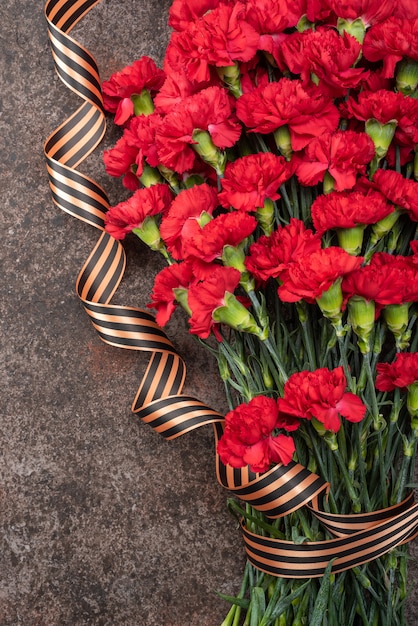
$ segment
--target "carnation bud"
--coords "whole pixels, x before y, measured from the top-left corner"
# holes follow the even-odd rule
[[[367,225],[360,224],[352,228],[344,228],[337,229],[337,234],[339,246],[347,252],[357,257],[360,253],[362,248],[364,231]]]
[[[270,236],[274,229],[274,223],[275,215],[274,204],[272,200],[266,197],[263,207],[258,207],[256,211],[256,218],[265,235]]]
[[[381,159],[386,156],[389,147],[392,141],[397,125],[397,120],[395,119],[383,124],[374,118],[369,118],[365,123],[365,131],[373,141],[375,148],[377,161],[376,166]]]
[[[316,301],[325,317],[330,321],[336,331],[337,336],[343,336],[345,333],[342,324],[342,312],[343,296],[341,286],[342,279],[340,278],[334,282],[332,286],[328,290],[323,292],[321,296],[316,299]]]
[[[361,18],[358,18],[352,21],[342,18],[338,18],[337,24],[337,28],[341,36],[345,32],[352,36],[362,45],[364,40],[366,30],[366,26]]]
[[[262,340],[267,339],[267,331],[260,328],[252,315],[240,301],[231,293],[225,292],[224,300],[226,304],[218,307],[212,312],[212,317],[215,322],[224,323],[232,328],[243,332],[247,332],[256,335]]]
[[[415,419],[414,427],[418,430],[418,381],[413,382],[415,383],[410,384],[407,388],[407,409],[409,414],[414,421]]]
[[[368,301],[361,296],[353,295],[348,301],[348,320],[357,336],[359,348],[363,355],[370,352],[370,337],[374,327],[375,313],[375,304],[373,300]]]
[[[208,164],[215,169],[216,173],[220,176],[223,175],[226,164],[226,154],[218,149],[214,144],[210,135],[209,132],[197,129],[193,131],[192,137],[195,144],[191,144],[193,148],[202,159]]]
[[[150,94],[147,89],[143,89],[141,93],[132,95],[131,99],[134,105],[134,114],[137,116],[144,115],[148,115],[154,112],[154,105]]]
[[[417,88],[418,84],[418,61],[407,58],[397,65],[395,79],[396,77],[396,86],[398,90],[405,95],[413,95]]]
[[[231,66],[225,66],[216,68],[218,75],[228,88],[234,97],[238,98],[242,95],[241,80],[241,76],[239,66],[236,62]]]
[[[409,346],[409,341],[411,333],[408,329],[410,303],[401,304],[387,305],[383,310],[383,316],[386,322],[388,328],[394,336],[397,350],[403,350]]]
[[[291,138],[289,128],[287,124],[285,124],[274,131],[274,137],[276,145],[280,152],[285,158],[288,161],[290,161],[293,153],[291,142]]]

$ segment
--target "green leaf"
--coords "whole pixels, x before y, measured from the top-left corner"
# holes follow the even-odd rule
[[[327,566],[322,579],[320,588],[316,598],[311,618],[308,626],[321,626],[327,609],[332,574],[332,566],[335,559],[332,559]]]

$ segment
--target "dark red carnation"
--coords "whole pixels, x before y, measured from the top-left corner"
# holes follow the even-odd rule
[[[322,423],[327,431],[338,432],[341,425],[340,415],[352,422],[359,422],[365,417],[366,407],[358,396],[346,391],[347,384],[343,366],[333,369],[321,368],[312,372],[308,371],[298,372],[290,376],[284,387],[284,398],[278,400],[279,411],[299,418],[310,419],[314,418]]]
[[[115,124],[124,124],[134,113],[134,103],[131,96],[140,95],[145,88],[153,95],[162,85],[165,78],[165,73],[156,66],[154,61],[148,57],[143,56],[131,65],[126,67],[122,70],[113,74],[108,81],[103,82],[102,87],[104,106],[106,110],[115,113]]]
[[[221,181],[222,190],[219,194],[219,200],[222,205],[227,208],[231,206],[238,210],[247,211],[254,211],[258,208],[263,206],[266,199],[268,198],[274,201],[280,198],[279,187],[291,177],[293,172],[293,165],[286,162],[283,157],[268,152],[249,155],[227,164],[224,176]]]
[[[313,138],[336,129],[339,121],[339,115],[338,110],[329,98],[319,89],[314,86],[304,87],[301,81],[284,78],[241,96],[237,102],[237,117],[253,132],[258,132],[263,134],[273,132],[284,125],[288,126],[293,150],[302,150]]]
[[[279,415],[276,400],[263,396],[257,396],[247,404],[242,404],[225,415],[225,429],[223,435],[218,443],[217,451],[223,463],[236,468],[250,466],[251,471],[258,472],[266,472],[272,463],[281,463],[286,465],[290,462],[295,451],[295,446],[292,438],[281,434],[274,436],[273,432],[278,426]]]
[[[188,189],[182,190],[177,196],[172,203],[168,214],[163,217],[160,228],[161,235],[170,253],[174,259],[183,259],[187,252],[187,245],[189,240],[202,228],[205,223],[210,220],[213,212],[218,205],[217,194],[216,190],[205,183],[201,185],[196,185]]]
[[[354,257],[338,247],[331,247],[318,250],[301,258],[295,263],[289,266],[288,271],[282,276],[283,284],[279,287],[278,292],[280,299],[286,302],[295,302],[302,300],[312,304],[339,279],[359,268],[363,260],[362,257]]]
[[[348,192],[332,192],[328,194],[323,194],[317,197],[311,206],[311,213],[314,226],[318,234],[321,235],[328,230],[333,229],[344,229],[353,228],[360,224],[374,224],[388,215],[395,209],[386,199],[382,194],[377,191],[370,190],[367,192],[354,191]]]
[[[398,353],[392,363],[379,363],[376,365],[377,375],[375,385],[379,391],[391,391],[397,388],[404,389],[418,381],[418,352],[410,353]]]
[[[116,239],[124,239],[125,235],[135,229],[140,228],[146,217],[162,214],[166,213],[173,198],[173,196],[167,184],[157,184],[147,188],[143,188],[139,189],[127,200],[109,208],[105,218],[105,230]]]
[[[328,133],[314,139],[309,143],[297,161],[296,173],[301,183],[308,186],[315,185],[324,179],[325,172],[329,172],[335,182],[335,191],[341,191],[353,189],[358,174],[365,174],[367,165],[372,161],[375,154],[375,149],[372,139],[365,133],[356,133],[352,131],[336,131],[332,133]]]
[[[245,261],[246,266],[256,279],[262,282],[267,281],[269,277],[277,278],[281,278],[285,271],[289,268],[291,264],[296,263],[301,257],[309,255],[321,248],[321,242],[319,237],[313,234],[312,230],[306,228],[302,221],[292,218],[289,225],[280,227],[269,236],[262,236],[254,243],[250,247],[249,254]]]

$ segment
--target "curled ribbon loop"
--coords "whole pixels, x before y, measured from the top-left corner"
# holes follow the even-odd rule
[[[98,145],[106,131],[106,124],[97,65],[92,55],[68,34],[75,25],[99,0],[49,0],[44,7],[56,70],[62,81],[83,99],[83,104],[49,136],[45,144],[45,153],[53,201],[59,208],[98,229],[101,235],[77,279],[76,291],[101,339],[109,345],[151,353],[150,362],[132,405],[132,411],[167,439],[173,439],[204,424],[213,424],[216,443],[223,431],[224,419],[222,415],[196,399],[182,394],[186,372],[185,365],[170,341],[148,312],[136,308],[109,304],[124,274],[126,262],[123,246],[104,231],[104,219],[109,203],[105,192],[98,184],[75,169]],[[411,495],[399,504],[380,511],[354,515],[333,515],[320,510],[320,496],[326,496],[330,485],[298,463],[292,462],[285,467],[280,465],[261,475],[255,474],[247,468],[235,469],[224,465],[216,455],[216,469],[219,482],[237,496],[272,518],[282,517],[306,505],[335,539],[298,544],[255,534],[242,524],[243,535],[248,558],[255,567],[275,576],[301,578],[322,576],[330,560],[334,559],[332,572],[341,572],[376,558],[418,535],[418,506]]]

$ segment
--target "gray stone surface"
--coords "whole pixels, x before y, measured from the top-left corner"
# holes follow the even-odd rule
[[[213,439],[210,427],[168,443],[131,415],[130,405],[148,360],[143,355],[106,346],[98,338],[75,295],[74,281],[97,239],[97,231],[54,208],[49,191],[42,148],[45,138],[81,104],[54,74],[41,1],[3,0],[0,9],[0,187],[1,191],[0,370],[0,626],[52,626],[89,624],[99,626],[215,626],[221,622],[227,606],[213,592],[235,593],[239,586],[244,560],[240,535],[225,506],[226,493],[216,482],[213,460]],[[169,1],[136,0],[103,0],[75,28],[72,35],[94,54],[104,77],[145,53],[161,61],[168,34],[166,20]],[[180,315],[167,331],[189,364],[186,390],[220,410],[226,408],[214,364],[189,335]],[[144,307],[160,262],[138,244],[127,245],[128,271],[114,302]],[[104,186],[113,202],[120,196],[120,186],[103,172],[100,149],[79,168]],[[409,604],[411,616],[417,615],[417,595]],[[115,135],[110,130],[104,146],[112,144]],[[412,564],[411,579],[418,575]]]

